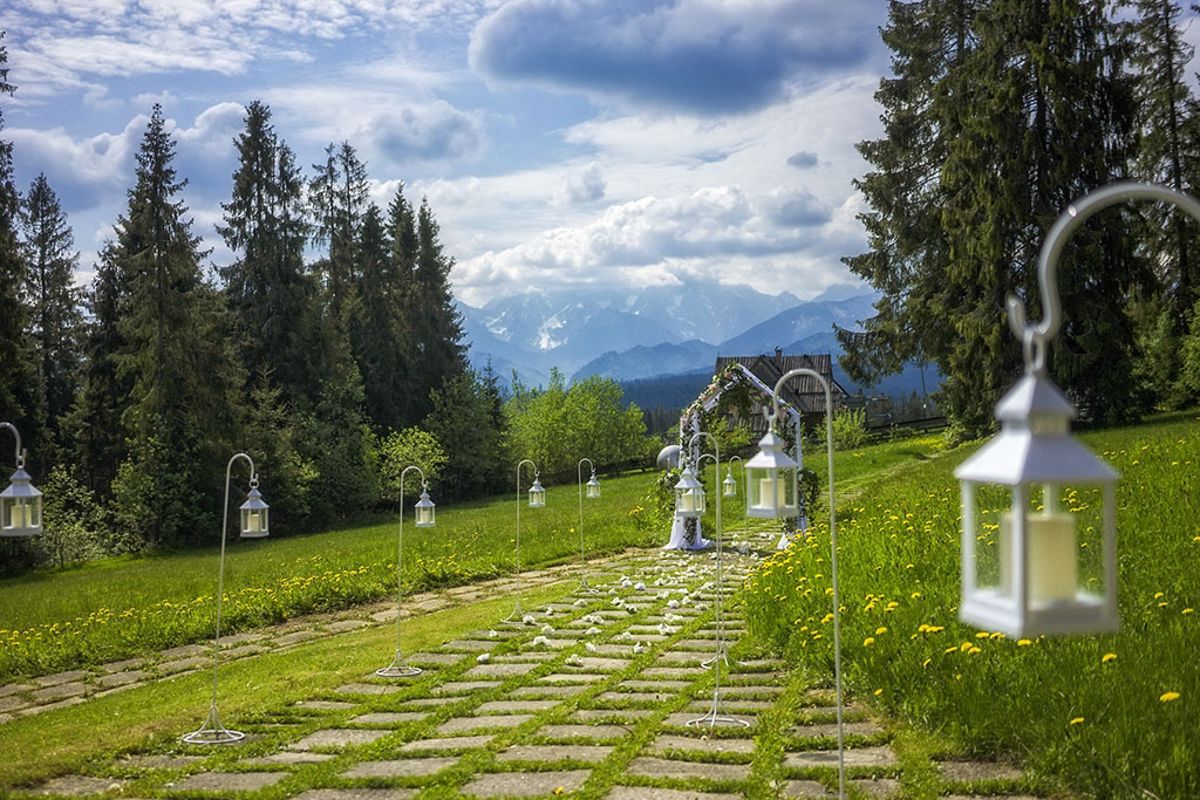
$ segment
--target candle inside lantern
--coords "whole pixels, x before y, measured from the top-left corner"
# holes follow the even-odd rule
[[[785,483],[782,479],[775,477],[760,478],[759,502],[758,506],[767,509],[776,509],[786,505]]]
[[[12,505],[11,510],[11,521],[9,527],[18,529],[30,527],[31,517],[30,509],[23,502],[19,501]]]
[[[260,517],[258,512],[250,512],[247,516],[247,530],[251,532],[261,532],[261,524]]]
[[[1027,560],[1029,599],[1031,605],[1043,605],[1075,599],[1078,586],[1076,538],[1074,520],[1069,513],[1048,510],[1044,512],[1026,515]],[[1006,512],[1001,515],[999,546],[1001,592],[1007,595],[1011,592],[1012,512]]]
[[[688,490],[682,494],[679,500],[678,507],[681,512],[691,512],[695,511],[695,495],[693,490]]]

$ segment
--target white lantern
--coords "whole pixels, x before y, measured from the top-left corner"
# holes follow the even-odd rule
[[[418,501],[415,505],[415,525],[419,528],[426,528],[435,526],[435,505],[431,500],[427,491],[427,486],[423,486],[423,489]]]
[[[797,478],[797,463],[783,451],[783,441],[771,430],[759,442],[760,451],[744,464],[747,486],[747,516],[757,518],[788,518],[797,516],[796,484]]]
[[[598,499],[601,495],[601,491],[600,484],[594,471],[593,471],[590,479],[585,486],[585,494],[588,499]]]
[[[529,506],[533,508],[540,508],[545,506],[545,490],[537,476],[535,474],[535,479],[531,487],[528,491],[529,502]]]
[[[962,594],[960,619],[983,629],[1020,637],[1117,630],[1115,539],[1115,471],[1070,435],[1068,422],[1076,415],[1073,405],[1040,370],[1030,370],[996,406],[996,416],[1002,425],[1000,433],[954,471],[962,490]]]
[[[737,483],[732,474],[732,470],[728,468],[727,474],[723,482],[723,495],[726,497],[731,497],[736,496],[737,492],[736,489]]]
[[[32,485],[30,475],[19,465],[10,478],[10,484],[0,495],[0,538],[23,538],[32,536],[42,533],[42,492]]]
[[[705,509],[705,494],[702,486],[696,477],[691,465],[686,464],[674,489],[676,498],[675,509],[676,516],[688,518],[699,518]]]
[[[251,488],[247,495],[247,499],[240,507],[241,518],[240,533],[240,538],[249,539],[266,538],[269,534],[269,507],[262,498],[257,488],[257,480],[251,482]]]

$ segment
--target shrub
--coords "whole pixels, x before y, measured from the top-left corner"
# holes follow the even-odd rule
[[[416,427],[412,427],[399,431],[391,431],[378,445],[378,455],[381,477],[381,490],[385,499],[395,502],[401,497],[401,478],[404,469],[412,464],[420,467],[429,483],[434,484],[440,479],[442,470],[448,462],[447,455],[436,438],[428,432]],[[420,483],[411,475],[403,488],[405,498],[417,498],[421,491]]]
[[[848,409],[835,414],[833,421],[833,436],[835,449],[842,450],[860,447],[868,441],[868,433],[866,429],[865,409]]]

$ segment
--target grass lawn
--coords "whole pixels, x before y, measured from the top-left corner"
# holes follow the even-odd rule
[[[47,673],[81,664],[95,664],[171,647],[212,636],[218,549],[208,549],[100,561],[67,571],[39,572],[0,582],[0,681],[14,675]],[[226,598],[223,627],[228,633],[312,612],[332,610],[394,594],[397,524],[394,520],[304,536],[276,535],[261,541],[230,540],[226,563]],[[420,529],[405,524],[404,582],[412,590],[465,583],[515,570],[515,497],[509,495],[460,505],[439,505],[436,528]],[[658,530],[640,532],[633,519],[652,478],[648,472],[604,480],[601,499],[585,500],[585,532],[589,556],[657,542],[665,536]],[[545,509],[522,508],[521,558],[524,569],[579,557],[577,487],[573,484],[549,487]]]
[[[1194,413],[1164,417],[1141,425],[1084,434],[1081,438],[1122,473],[1117,499],[1121,632],[1111,635],[1014,641],[959,624],[959,489],[951,470],[975,449],[962,448],[936,460],[868,481],[839,508],[844,663],[850,687],[918,728],[946,733],[968,751],[1015,753],[1038,770],[1058,777],[1085,797],[1200,797],[1200,672],[1194,655],[1200,642],[1200,495],[1200,426]],[[827,527],[818,518],[813,540],[770,558],[753,577],[747,591],[747,611],[752,632],[814,670],[831,663]]]

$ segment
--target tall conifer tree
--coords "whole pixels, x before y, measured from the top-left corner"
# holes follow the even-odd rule
[[[426,413],[430,410],[429,392],[456,378],[467,370],[466,355],[460,314],[454,306],[449,281],[453,261],[444,254],[440,238],[440,228],[426,199],[422,203],[417,216],[418,250],[413,294],[414,360],[415,386],[426,388],[413,399],[418,402],[417,410]]]
[[[28,441],[35,442],[40,434],[36,426],[35,372],[32,363],[32,356],[25,335],[27,312],[22,300],[26,271],[16,235],[16,222],[20,204],[20,197],[13,178],[12,143],[0,138],[0,419],[16,423]],[[13,94],[15,88],[7,79],[7,50],[0,43],[0,97]],[[4,128],[3,110],[0,106],[0,137]]]
[[[80,292],[74,285],[74,273],[77,267],[78,253],[74,251],[74,236],[57,197],[43,173],[35,179],[25,197],[21,209],[21,242],[27,269],[26,290],[31,315],[29,329],[38,375],[39,427],[47,431],[57,447],[62,445],[61,423],[73,404],[76,388],[82,321]]]

